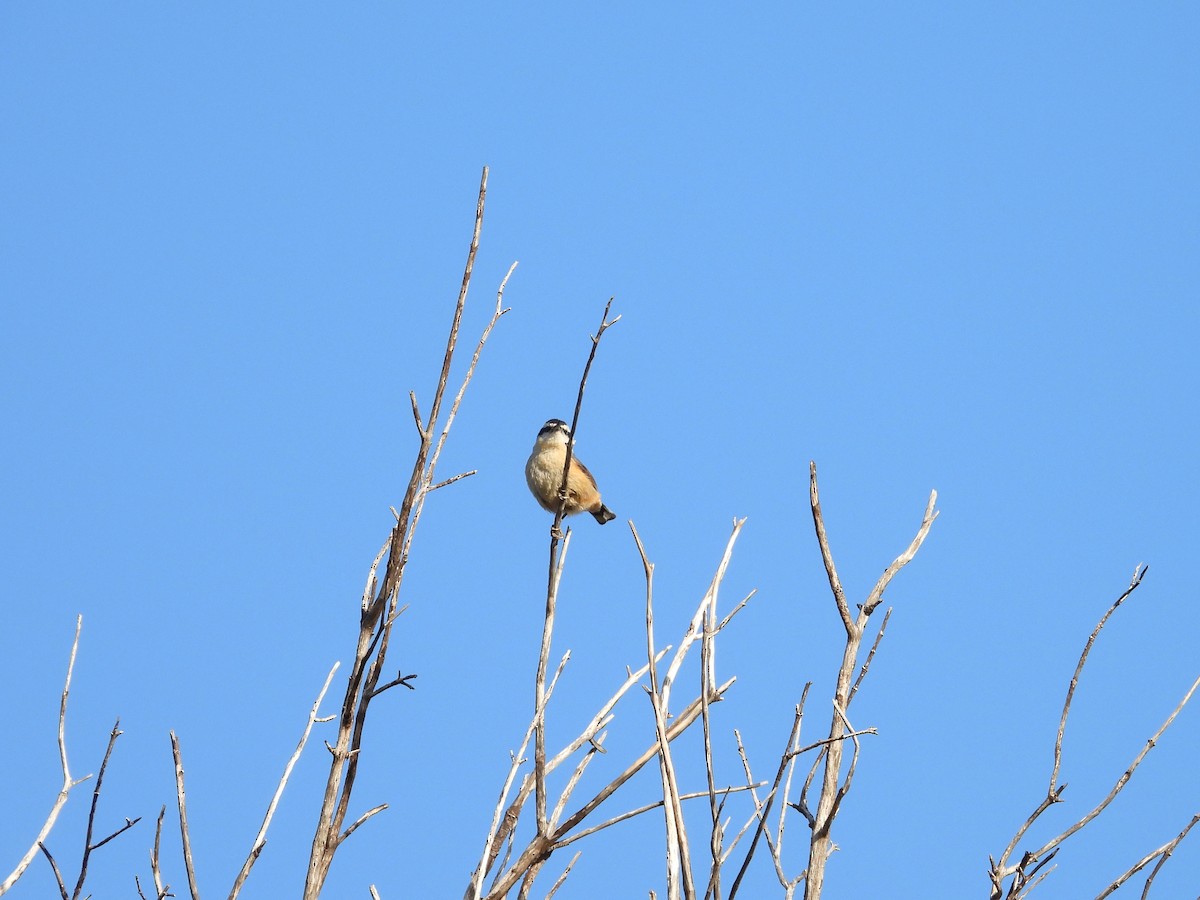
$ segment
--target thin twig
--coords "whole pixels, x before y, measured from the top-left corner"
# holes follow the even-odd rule
[[[368,810],[359,817],[341,836],[341,842],[346,839],[363,824],[372,817],[388,808],[388,804],[384,803],[376,806]]]
[[[1054,848],[1086,825],[1102,812],[1125,786],[1138,767],[1189,701],[1200,686],[1200,676],[1191,685],[1185,695],[1155,733],[1147,740],[1145,745],[1118,779],[1109,792],[1094,808],[1063,832],[1032,853],[1033,858],[1039,858],[1049,850]]]
[[[1158,861],[1148,877],[1144,885],[1141,900],[1147,900],[1153,882],[1174,851],[1191,829],[1200,819],[1200,814],[1197,814],[1172,841],[1160,848],[1160,853]]]
[[[562,885],[570,873],[573,867],[581,855],[582,851],[577,851],[572,858],[562,873],[553,885],[551,889],[546,896],[546,900],[552,900],[554,895]]]
[[[789,757],[789,750],[795,741],[801,727],[802,717],[801,707],[797,707],[792,726],[770,791],[761,809],[756,812],[759,824],[753,836],[749,847],[730,890],[729,900],[734,900],[756,850],[759,838],[767,829],[767,819],[776,796],[780,784],[784,776]]]
[[[464,478],[477,474],[477,470],[470,470],[451,477],[429,487],[427,491],[431,492],[452,484]]]
[[[1000,897],[1003,890],[1000,882],[1025,868],[1025,859],[1015,866],[1009,866],[1008,861],[1027,832],[1046,810],[1060,801],[1066,786],[1058,784],[1066,725],[1075,693],[1084,667],[1097,638],[1111,616],[1140,585],[1148,569],[1146,565],[1138,564],[1129,584],[1110,606],[1093,629],[1086,642],[1069,683],[1057,731],[1053,754],[1053,763],[1046,795],[1018,829],[990,871],[992,886],[991,897],[995,900]],[[1041,854],[1034,854],[1033,860]]]
[[[510,867],[497,877],[487,895],[488,899],[504,897],[531,866],[558,847],[565,845],[567,835],[609,797],[614,793],[658,754],[659,746],[656,739],[638,758],[574,813],[561,823],[550,837],[536,836]],[[674,717],[668,731],[668,739],[673,741],[697,720],[700,714],[700,700],[697,698]],[[737,679],[731,678],[717,688],[718,695],[723,695]]]
[[[169,894],[169,885],[163,883],[160,866],[160,851],[162,830],[166,807],[163,805],[157,818],[154,842],[150,857],[151,871],[157,898],[161,898],[174,895]]]
[[[239,893],[254,864],[265,846],[267,832],[289,778],[305,747],[314,725],[318,720],[318,710],[341,663],[336,661],[330,670],[318,695],[310,710],[305,727],[294,751],[289,759],[266,812],[249,854],[237,876],[229,895],[229,900],[235,900]]]
[[[407,675],[400,675],[395,679],[376,688],[371,695],[373,698],[394,687],[402,686],[414,692],[417,688],[409,682],[419,676],[416,673]]]
[[[653,622],[653,578],[654,564],[649,560],[642,542],[631,521],[630,527],[643,563],[646,586],[645,625],[650,682],[647,692],[652,707],[659,747],[659,763],[664,805],[667,850],[666,857],[666,883],[668,900],[677,900],[680,891],[675,879],[676,865],[680,870],[684,896],[691,900],[695,895],[690,858],[690,849],[683,817],[676,775],[667,736],[667,685],[660,686],[655,660],[656,656]],[[701,713],[707,709],[708,701],[707,690],[702,688]],[[702,604],[702,610],[707,610],[707,604]]]
[[[1177,836],[1170,841],[1147,854],[1112,882],[1107,888],[1097,895],[1096,900],[1103,900],[1121,887],[1131,878],[1151,862],[1157,858],[1158,862],[1147,879],[1142,894],[1143,900],[1148,896],[1149,890],[1154,878],[1178,845],[1197,822],[1200,822],[1200,814],[1196,814]]]
[[[104,776],[117,739],[122,733],[119,729],[119,717],[111,730],[105,753],[97,775],[85,833],[84,848],[82,855],[79,875],[72,896],[76,900],[80,896],[86,876],[91,854],[94,850],[98,849],[137,823],[141,817],[131,820],[126,817],[126,824],[96,843],[92,843],[95,819],[100,797]]]
[[[65,884],[59,868],[54,858],[43,842],[38,845],[38,846],[50,865],[58,887],[62,900],[68,900],[68,896]]]
[[[535,684],[535,744],[534,757],[536,826],[538,835],[545,836],[548,830],[545,782],[545,677],[551,643],[558,584],[561,574],[559,543],[562,523],[568,498],[567,483],[581,408],[588,376],[604,331],[621,317],[609,322],[607,318],[612,301],[611,297],[605,307],[600,326],[595,336],[582,374],[565,454],[562,479],[559,493],[560,503],[551,527],[551,534],[546,604],[541,649]],[[561,555],[566,553],[565,537]]]
[[[560,849],[590,835],[645,813],[662,808],[664,804],[664,800],[657,800],[634,809],[627,811],[589,828],[572,834],[568,837],[555,843],[554,849]],[[757,787],[765,786],[767,782],[758,782],[753,784],[730,786],[725,787],[719,790],[722,795],[750,791]],[[708,797],[708,790],[681,794],[679,798],[682,801],[704,798]]]
[[[842,622],[848,633],[853,633],[854,624],[840,579],[837,572],[830,548],[819,500],[819,494],[815,461],[810,461],[810,504],[818,543],[827,576]]]
[[[848,708],[864,679],[874,658],[886,630],[892,611],[890,607],[885,613],[875,638],[857,677],[847,697],[846,706]]]

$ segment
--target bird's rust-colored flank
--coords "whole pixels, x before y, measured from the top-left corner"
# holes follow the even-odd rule
[[[560,503],[559,493],[570,433],[566,423],[561,420],[553,419],[547,422],[539,432],[526,466],[527,483],[538,504],[548,511],[557,513]],[[588,512],[602,525],[615,518],[615,514],[604,505],[594,477],[584,464],[573,455],[567,481],[567,498],[564,515]]]

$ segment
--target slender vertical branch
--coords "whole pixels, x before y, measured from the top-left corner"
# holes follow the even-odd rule
[[[649,561],[642,542],[635,527],[629,523],[643,564],[646,584],[645,623],[650,681],[650,686],[647,692],[652,706],[659,749],[660,774],[663,792],[667,850],[666,859],[666,883],[668,900],[679,900],[680,885],[676,882],[675,873],[677,866],[681,876],[683,896],[690,899],[696,895],[691,871],[690,850],[683,816],[677,779],[668,738],[667,718],[668,714],[666,688],[660,684],[657,671],[653,621],[653,563]],[[701,696],[702,710],[706,704],[706,698]],[[702,603],[702,610],[707,609],[707,603]]]
[[[600,325],[595,336],[591,337],[592,345],[581,377],[565,455],[563,473],[559,492],[560,502],[551,527],[551,533],[545,617],[535,685],[535,733],[534,738],[535,812],[538,834],[544,836],[548,830],[545,779],[545,680],[552,638],[554,611],[562,568],[559,551],[559,542],[562,537],[561,523],[564,518],[568,496],[567,483],[586,383],[601,339],[607,328],[619,321],[620,315],[610,321],[608,315],[612,301],[611,297],[604,309]],[[565,554],[565,544],[561,551]]]
[[[1060,718],[1053,754],[1053,764],[1047,794],[1052,796],[1057,790],[1057,781],[1061,766],[1062,748],[1067,720],[1076,688],[1091,650],[1100,632],[1113,614],[1140,585],[1148,569],[1147,566],[1139,564],[1135,569],[1129,585],[1116,599],[1101,618],[1089,636],[1086,642],[1070,681]]]
[[[201,900],[195,874],[186,809],[184,778],[184,771],[178,738],[172,730],[170,736],[175,767],[177,795],[177,802],[185,867],[188,879],[189,889],[192,900]]]
[[[156,823],[154,843],[150,856],[150,860],[152,879],[155,886],[156,900],[161,900],[169,895],[170,885],[164,883],[161,872],[160,863],[160,853],[162,829],[165,816],[166,806],[162,805]]]
[[[266,812],[249,854],[237,876],[229,895],[229,900],[235,900],[239,893],[252,868],[265,846],[266,834],[289,778],[307,742],[313,726],[318,720],[318,710],[341,662],[335,662],[328,674],[316,700],[311,708],[305,728],[295,750],[289,759]]]
[[[569,528],[559,553],[552,547],[550,571],[535,687],[534,739],[535,743],[534,769],[535,785],[535,814],[538,835],[545,835],[548,829],[546,806],[546,790],[545,709],[547,700],[546,681],[546,671],[552,641],[558,590],[570,540]],[[552,538],[553,543],[557,544],[557,538]]]
[[[72,779],[69,766],[65,736],[66,710],[82,626],[82,615],[77,620],[64,686],[61,694],[57,733],[57,738],[61,769],[63,777],[62,786],[34,842],[18,862],[16,867],[0,884],[0,895],[6,893],[22,876],[48,836],[68,798],[70,791],[76,786],[92,776],[86,775],[79,779]]]
[[[140,817],[131,820],[126,818],[126,824],[97,843],[92,842],[96,812],[97,812],[104,776],[117,739],[122,733],[119,728],[119,718],[111,730],[105,753],[97,775],[85,833],[84,846],[78,878],[72,896],[76,900],[81,895],[86,876],[91,853],[102,846],[140,821]]]

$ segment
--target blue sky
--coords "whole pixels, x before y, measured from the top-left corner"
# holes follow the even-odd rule
[[[415,445],[406,392],[428,405],[467,248],[480,169],[491,166],[487,214],[463,335],[471,349],[509,264],[520,262],[440,469],[480,473],[432,497],[417,536],[391,661],[419,682],[376,706],[355,803],[391,805],[338,854],[327,896],[461,897],[509,759],[530,716],[550,520],[528,496],[520,471],[540,423],[570,414],[590,335],[609,296],[622,320],[604,339],[589,385],[577,443],[618,522],[576,522],[554,649],[572,651],[549,736],[561,742],[644,656],[641,567],[625,521],[634,520],[656,565],[658,638],[675,643],[714,569],[734,517],[747,516],[721,604],[759,592],[723,640],[719,670],[740,680],[716,713],[725,780],[740,779],[730,732],[739,727],[758,770],[772,769],[805,681],[814,681],[805,733],[815,740],[826,723],[841,631],[811,532],[805,471],[815,458],[833,550],[850,597],[859,601],[916,529],[930,488],[943,510],[923,551],[890,589],[891,626],[852,718],[870,737],[836,835],[826,896],[984,896],[986,865],[1041,797],[1065,686],[1087,633],[1143,561],[1150,575],[1102,636],[1080,686],[1064,750],[1066,800],[1039,834],[1049,835],[1099,800],[1198,674],[1196,414],[1200,201],[1200,13],[1185,5],[864,4],[837,10],[801,4],[504,8],[486,5],[7,4],[0,11],[0,485],[3,756],[0,868],[5,875],[33,838],[59,785],[54,721],[76,614],[85,617],[67,730],[73,770],[95,772],[114,718],[124,730],[108,773],[99,828],[141,814],[145,820],[93,858],[88,886],[96,896],[132,895],[135,871],[145,880],[155,814],[175,797],[167,729],[181,735],[201,890],[227,892],[329,665],[352,654],[362,581],[401,498]],[[1200,709],[1187,709],[1108,813],[1066,847],[1041,897],[1089,897],[1199,812]],[[298,896],[326,763],[319,730],[295,775],[244,897]],[[661,896],[660,819],[648,817],[589,845],[559,897]],[[653,734],[648,704],[631,696],[620,710],[594,784]],[[1190,837],[1158,878],[1162,896],[1191,896],[1200,880],[1200,838]],[[74,866],[90,789],[74,794],[48,844],[66,868]],[[47,897],[54,887],[40,858],[10,897]],[[163,851],[168,882],[185,885],[173,829]],[[773,874],[761,859],[754,895],[772,896]],[[654,794],[648,778],[612,814]]]

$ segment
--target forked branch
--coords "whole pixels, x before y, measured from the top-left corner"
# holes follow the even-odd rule
[[[67,704],[82,625],[82,615],[77,617],[75,634],[69,658],[68,668],[60,701],[60,708],[58,720],[57,738],[63,782],[60,790],[34,842],[18,862],[16,867],[0,884],[0,895],[5,894],[22,876],[52,829],[73,788],[92,776],[88,775],[78,779],[71,778],[66,745],[65,731]]]
[[[937,491],[931,491],[919,528],[907,548],[889,565],[858,609],[857,616],[852,613],[837,571],[829,541],[820,504],[815,462],[810,462],[810,503],[817,540],[835,604],[846,634],[842,660],[838,670],[833,701],[833,714],[823,755],[825,765],[816,813],[808,812],[806,796],[811,773],[802,794],[799,807],[808,819],[811,830],[809,862],[805,884],[805,900],[819,900],[823,889],[826,865],[833,848],[831,837],[832,825],[850,788],[860,751],[858,735],[873,731],[856,732],[848,723],[847,709],[865,674],[883,633],[882,626],[857,679],[852,682],[869,618],[883,601],[886,590],[897,573],[913,559],[923,544],[937,515],[936,507]],[[853,742],[854,752],[848,771],[842,775],[843,750],[846,737]]]
[[[1095,806],[1060,833],[1035,849],[1024,852],[1017,863],[1008,863],[1018,845],[1036,821],[1052,806],[1060,802],[1066,785],[1058,783],[1066,724],[1079,680],[1094,643],[1110,617],[1142,583],[1147,567],[1139,564],[1135,569],[1129,585],[1103,615],[1089,636],[1073,673],[1067,692],[1055,741],[1051,774],[1046,794],[1015,834],[998,859],[989,859],[990,900],[1016,900],[1027,895],[1040,880],[1033,877],[1058,850],[1064,842],[1100,815],[1126,786],[1136,770],[1200,687],[1200,676],[1193,682],[1183,697],[1118,778],[1107,794]],[[1118,880],[1121,884],[1156,856],[1163,854],[1163,863],[1176,844],[1169,844],[1152,853]],[[1190,828],[1190,824],[1179,836],[1180,841]]]
[[[433,492],[471,474],[466,473],[435,482],[435,469],[460,405],[491,331],[507,310],[503,305],[504,290],[516,264],[507,271],[497,292],[495,308],[443,420],[442,410],[480,239],[489,169],[483,168],[473,230],[462,281],[447,340],[437,384],[428,413],[423,417],[414,392],[409,396],[419,438],[419,444],[404,497],[389,537],[371,566],[362,599],[357,644],[347,680],[335,742],[328,745],[332,757],[310,855],[304,895],[305,900],[315,900],[320,895],[337,849],[361,824],[384,807],[379,804],[345,827],[361,754],[367,714],[372,700],[398,684],[410,687],[411,674],[380,684],[393,626],[399,614],[398,597],[409,554],[426,499]],[[382,563],[382,579],[377,573]]]

